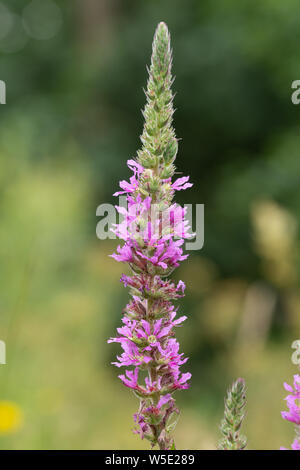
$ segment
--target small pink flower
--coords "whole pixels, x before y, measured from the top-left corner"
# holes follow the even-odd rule
[[[300,440],[296,439],[292,442],[291,449],[288,449],[284,447],[280,447],[280,450],[300,450]]]
[[[128,181],[122,180],[119,184],[122,190],[124,191],[120,191],[113,194],[115,196],[117,196],[128,193],[132,193],[137,189],[138,185],[138,180],[137,175],[139,178],[139,175],[144,171],[143,167],[133,160],[128,160],[127,163],[128,167],[133,171],[134,171],[134,175],[130,178],[130,183],[126,182]]]
[[[285,389],[291,393],[285,398],[289,411],[285,411],[281,412],[282,417],[285,419],[298,425],[300,425],[300,377],[298,374],[294,376],[294,382],[293,387],[285,382],[284,385]]]
[[[189,183],[188,184],[189,178],[189,176],[185,177],[178,178],[172,185],[172,188],[175,190],[179,191],[180,190],[184,190],[193,186],[193,184]]]

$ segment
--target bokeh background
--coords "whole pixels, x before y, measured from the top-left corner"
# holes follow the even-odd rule
[[[212,449],[216,446],[225,390],[235,377],[245,377],[248,387],[248,412],[244,427],[251,449],[276,449],[293,441],[293,426],[282,420],[279,411],[285,408],[283,380],[291,381],[295,368],[290,362],[292,340],[300,338],[300,287],[299,258],[300,108],[291,103],[291,82],[300,78],[299,42],[300,38],[299,3],[295,0],[200,1],[196,0],[97,0],[51,1],[1,0],[0,5],[0,77],[7,85],[7,105],[0,105],[1,209],[0,242],[1,261],[0,338],[7,344],[7,365],[0,365],[0,447],[6,449],[141,449],[149,447],[130,432],[138,400],[117,379],[119,371],[110,364],[119,348],[105,343],[120,323],[121,312],[129,296],[118,280],[126,268],[107,256],[116,248],[117,241],[96,239],[97,205],[115,202],[111,195],[117,189],[119,180],[129,176],[126,160],[135,156],[143,123],[141,113],[153,34],[158,21],[166,20],[172,35],[176,98],[175,128],[181,140],[177,163],[178,171],[190,175],[195,187],[178,197],[180,203],[205,203],[205,244],[200,252],[193,251],[174,276],[187,282],[186,297],[180,301],[180,312],[190,317],[178,334],[183,350],[190,358],[186,369],[193,373],[192,388],[176,394],[182,414],[175,433],[178,449]]]

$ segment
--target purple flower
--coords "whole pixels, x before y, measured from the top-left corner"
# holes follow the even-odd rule
[[[138,194],[136,199],[128,198],[128,205],[127,210],[125,207],[115,206],[116,210],[125,218],[118,224],[113,224],[111,231],[124,240],[130,240],[134,235],[136,240],[140,240],[142,248],[144,245],[155,246],[157,242],[167,242],[171,239],[186,239],[191,238],[195,235],[190,232],[190,227],[189,222],[185,219],[187,208],[183,208],[177,204],[174,204],[161,210],[154,204],[152,204],[152,198],[149,196],[144,199]]]
[[[291,447],[291,450],[295,450],[300,450],[300,441],[299,439],[295,439],[292,444]],[[280,447],[280,450],[290,450],[290,449],[288,449],[284,447]]]
[[[133,261],[133,257],[132,248],[128,245],[126,244],[122,247],[118,246],[117,249],[118,254],[113,254],[109,256],[113,257],[116,261],[128,262],[132,262]]]
[[[130,341],[121,341],[121,345],[124,351],[121,356],[117,356],[118,362],[113,362],[112,364],[118,367],[127,366],[145,366],[151,362],[152,358],[148,355],[140,351],[137,345]]]
[[[134,174],[130,179],[130,183],[129,183],[124,180],[119,183],[120,186],[123,191],[120,191],[113,194],[115,196],[117,196],[128,193],[132,193],[136,190],[138,185],[138,181],[137,177],[143,172],[143,167],[133,160],[128,160],[127,163],[128,167],[134,172]]]
[[[296,425],[296,430],[298,427],[297,437],[294,441],[291,446],[292,450],[300,450],[299,428],[300,424],[300,377],[297,373],[294,377],[294,382],[292,386],[284,382],[284,387],[289,393],[285,398],[288,407],[288,411],[281,412],[281,414],[284,419],[293,423]],[[281,447],[280,450],[288,450],[287,448]]]
[[[175,190],[184,190],[193,186],[193,184],[189,183],[188,184],[189,178],[189,176],[185,177],[183,177],[176,179],[176,181],[172,184],[172,188]]]
[[[119,375],[119,378],[123,381],[124,385],[130,388],[134,389],[138,389],[138,377],[139,369],[137,366],[133,371],[131,370],[127,370],[125,371],[125,375]]]
[[[287,405],[290,411],[281,412],[282,417],[287,420],[300,426],[300,377],[298,374],[294,376],[294,388],[285,382],[284,385],[285,389],[290,393],[286,398]]]
[[[296,438],[293,442],[291,448],[292,446],[292,450],[300,450],[300,441],[297,439]]]

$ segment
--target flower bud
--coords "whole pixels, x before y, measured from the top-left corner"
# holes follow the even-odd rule
[[[139,162],[144,168],[148,169],[155,168],[155,167],[157,164],[157,160],[156,156],[152,155],[149,151],[146,150],[142,152],[138,152],[138,158]]]
[[[164,167],[160,175],[161,179],[166,179],[171,178],[174,172],[174,168],[173,165],[169,166],[169,165]]]
[[[172,163],[175,160],[178,149],[178,143],[176,139],[177,138],[173,138],[168,144],[165,150],[163,156],[164,160],[168,165],[168,163]]]
[[[156,177],[152,177],[149,182],[149,189],[151,193],[157,192],[160,187],[161,183],[160,182],[160,178]]]

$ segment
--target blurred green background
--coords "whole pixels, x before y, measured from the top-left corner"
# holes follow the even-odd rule
[[[143,123],[141,115],[153,34],[158,21],[166,20],[172,35],[176,98],[175,128],[181,140],[177,163],[178,171],[190,175],[195,187],[177,197],[180,203],[205,203],[205,246],[200,252],[193,251],[174,276],[187,284],[186,297],[180,301],[180,312],[188,315],[188,322],[177,332],[184,352],[191,358],[185,368],[193,373],[191,389],[176,394],[182,413],[175,435],[178,449],[214,449],[219,436],[218,427],[223,411],[223,396],[231,381],[241,375],[248,384],[248,411],[244,428],[251,449],[276,449],[293,441],[293,426],[282,420],[279,411],[285,408],[283,380],[290,381],[295,370],[290,361],[292,340],[300,338],[300,287],[299,258],[300,108],[291,103],[291,82],[300,78],[299,42],[300,38],[299,2],[295,0],[200,1],[196,0],[105,0],[49,1],[1,0],[0,5],[0,79],[7,83],[7,104],[0,106],[1,215],[0,234],[1,265],[0,338],[7,344],[7,365],[0,366],[0,400],[12,402],[18,412],[18,421],[0,432],[1,449],[143,449],[149,446],[131,433],[133,415],[138,401],[117,379],[119,371],[110,364],[119,348],[105,343],[120,323],[121,312],[129,296],[118,279],[127,268],[107,256],[116,248],[117,241],[96,239],[96,207],[103,202],[113,202],[119,179],[128,179],[127,159],[135,156]]]

